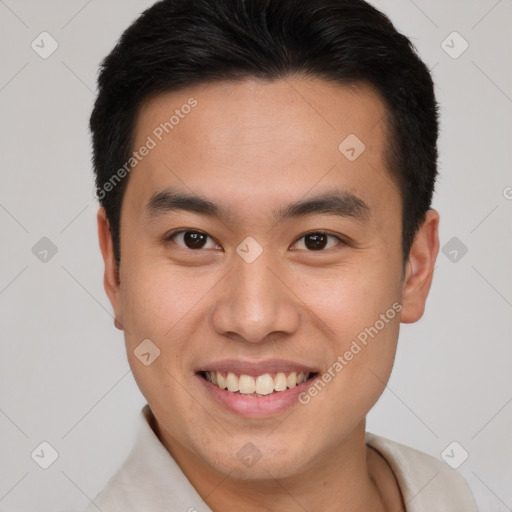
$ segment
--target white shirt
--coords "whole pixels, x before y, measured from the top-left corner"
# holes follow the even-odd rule
[[[141,412],[139,430],[134,446],[124,463],[94,500],[86,512],[95,512],[99,509],[103,512],[213,512],[204,502],[168,451],[155,434],[151,426],[153,419],[149,405],[145,404]],[[377,450],[387,460],[397,479],[406,507],[406,512],[478,512],[470,490],[461,476],[442,461],[409,447],[370,433],[366,433],[367,444]]]

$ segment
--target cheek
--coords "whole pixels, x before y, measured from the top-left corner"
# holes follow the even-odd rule
[[[328,355],[325,370],[326,391],[312,390],[313,394],[323,395],[319,402],[326,400],[340,404],[340,414],[344,414],[343,409],[348,401],[361,407],[361,412],[366,413],[380,395],[389,377],[393,365],[399,331],[401,303],[399,269],[390,270],[381,260],[380,265],[375,262],[364,267],[347,267],[333,270],[328,277],[321,280],[302,280],[300,295],[318,320],[318,324],[328,339]]]
[[[399,319],[392,307],[383,311],[389,311],[388,315],[384,317],[387,321],[380,319],[369,321],[365,324],[348,318],[346,323],[351,325],[340,325],[339,330],[328,348],[330,357],[326,358],[326,365],[322,370],[319,377],[302,394],[299,398],[300,403],[307,409],[310,418],[322,418],[324,437],[332,440],[339,439],[340,429],[344,428],[347,435],[365,417],[381,395],[387,383],[393,366],[399,329]]]
[[[190,372],[189,355],[191,351],[190,342],[194,328],[197,324],[197,316],[205,316],[200,299],[210,287],[208,283],[196,282],[183,272],[171,271],[169,265],[146,262],[136,265],[132,258],[130,265],[126,265],[122,279],[123,314],[127,355],[132,372],[139,388],[151,406],[154,413],[160,418],[164,418],[165,428],[185,438],[185,424],[191,429],[194,422],[194,414],[201,418],[200,411],[191,406],[190,396],[185,392],[187,376]],[[158,348],[158,356],[147,367],[136,355],[141,342],[148,339]]]
[[[197,329],[208,316],[208,301],[204,300],[219,278],[214,272],[202,273],[196,269],[173,268],[166,262],[141,261],[137,265],[134,257],[131,261],[126,258],[131,264],[126,266],[122,280],[122,311],[127,354],[135,378],[144,395],[155,404],[163,397],[174,397],[172,402],[179,403],[183,400],[180,383],[190,376],[191,360],[201,349],[200,343],[203,338],[197,337]],[[147,368],[136,357],[135,353],[142,341],[148,339],[155,344],[159,351],[158,359]]]
[[[325,327],[329,337],[342,340],[353,337],[366,328],[371,326],[395,303],[401,300],[400,274],[399,269],[390,269],[382,262],[370,261],[365,265],[359,262],[330,269],[328,271],[303,273],[308,277],[297,276],[294,280],[297,294]]]
[[[140,265],[133,264],[125,269],[126,276],[123,281],[122,294],[123,320],[128,332],[148,337],[153,336],[156,341],[163,342],[174,337],[174,333],[180,333],[191,319],[201,307],[200,299],[205,296],[211,286],[212,276],[203,278],[196,272],[193,276],[190,269],[178,270],[164,263],[157,263],[146,262]]]

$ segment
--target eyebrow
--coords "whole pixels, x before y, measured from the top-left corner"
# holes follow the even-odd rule
[[[364,201],[350,192],[339,190],[332,190],[306,199],[296,201],[272,211],[274,222],[278,223],[291,218],[319,214],[333,215],[346,218],[350,218],[362,222],[368,220],[370,209]],[[148,202],[145,209],[145,216],[149,221],[170,212],[179,211],[186,211],[219,219],[229,220],[235,217],[230,209],[197,195],[193,195],[169,189],[165,189],[153,195]]]

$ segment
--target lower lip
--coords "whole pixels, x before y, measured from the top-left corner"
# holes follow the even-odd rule
[[[277,414],[298,402],[298,396],[312,383],[310,379],[292,388],[262,396],[252,396],[229,392],[209,382],[198,374],[197,376],[207,393],[216,401],[233,412],[246,417],[258,418]]]

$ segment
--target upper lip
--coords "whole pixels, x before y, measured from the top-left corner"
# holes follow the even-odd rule
[[[230,359],[225,359],[206,364],[197,369],[196,373],[217,371],[224,372],[231,372],[237,375],[243,375],[257,376],[261,375],[281,372],[286,373],[295,372],[316,373],[316,370],[309,366],[288,360],[280,360],[276,359],[253,362]]]

